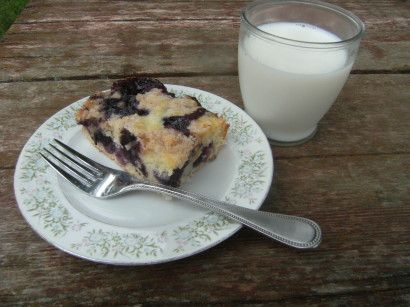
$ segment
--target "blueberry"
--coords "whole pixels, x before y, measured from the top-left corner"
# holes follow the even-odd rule
[[[125,94],[132,95],[143,94],[155,88],[161,89],[164,94],[172,95],[167,90],[165,86],[158,80],[153,78],[141,77],[132,77],[130,78],[124,79],[113,83],[113,85],[111,89],[113,92],[117,91],[124,95]]]
[[[102,119],[98,119],[94,117],[90,117],[92,118],[89,118],[79,121],[79,125],[80,124],[86,127],[93,126],[98,126],[98,125],[101,120]]]
[[[174,116],[163,118],[163,121],[164,127],[168,128],[172,128],[179,131],[183,133],[184,135],[189,136],[190,133],[188,128],[191,122],[191,121],[195,120],[200,117],[206,113],[205,109],[201,107],[192,113],[180,116]]]
[[[181,168],[177,168],[173,170],[173,172],[171,176],[167,176],[154,171],[154,177],[161,183],[165,185],[173,186],[174,187],[178,187],[181,183],[181,178],[185,169],[189,163],[189,159]]]
[[[94,138],[95,144],[100,143],[101,143],[106,151],[111,154],[115,152],[116,147],[111,137],[104,135],[101,129],[97,129],[94,133]]]
[[[106,119],[110,118],[113,114],[118,115],[121,117],[132,115],[136,113],[141,116],[145,116],[149,114],[149,111],[145,109],[138,109],[139,102],[136,98],[135,95],[126,93],[120,98],[107,98],[103,100],[102,105],[102,110],[105,114]]]
[[[123,147],[124,146],[131,142],[136,141],[136,136],[131,133],[131,132],[126,129],[122,129],[120,137],[120,143]]]
[[[193,166],[196,167],[201,163],[207,161],[210,154],[211,154],[211,150],[213,145],[212,141],[211,143],[203,148],[201,153],[199,157],[193,162]]]

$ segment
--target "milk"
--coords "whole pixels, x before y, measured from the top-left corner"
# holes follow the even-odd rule
[[[290,142],[300,140],[314,133],[318,122],[331,106],[342,88],[349,74],[353,62],[348,63],[347,49],[329,49],[305,48],[288,45],[263,39],[254,35],[246,35],[241,40],[238,50],[238,60],[241,91],[246,110],[260,125],[269,138],[279,141]],[[320,28],[302,23],[278,22],[259,26],[260,30],[288,39],[311,42],[337,42],[341,39],[335,35]]]

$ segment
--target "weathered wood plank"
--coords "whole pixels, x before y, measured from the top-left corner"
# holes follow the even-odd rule
[[[19,23],[33,23],[71,21],[110,21],[133,20],[161,20],[202,19],[237,19],[242,8],[246,6],[247,1],[237,1],[233,2],[219,1],[199,1],[187,3],[186,1],[137,1],[133,2],[129,1],[81,1],[77,2],[69,1],[30,1],[16,22]]]
[[[410,289],[402,289],[404,290],[382,291],[366,291],[362,293],[356,293],[344,295],[339,295],[335,296],[333,295],[301,297],[288,299],[275,302],[255,304],[251,304],[252,307],[263,306],[280,306],[278,307],[287,306],[368,306],[372,305],[377,306],[407,306],[410,302],[409,295]]]
[[[239,20],[237,3],[227,4],[223,9],[212,1],[210,8],[204,3],[207,10],[221,12],[214,21],[204,19],[192,19],[184,17],[189,14],[177,5],[181,5],[194,12],[196,6],[184,4],[169,4],[173,8],[168,13],[177,19],[157,19],[158,9],[152,8],[145,2],[141,4],[130,3],[126,5],[136,5],[134,9],[142,12],[148,19],[136,20],[101,20],[95,21],[88,15],[88,22],[60,21],[48,23],[14,24],[0,44],[0,81],[64,78],[72,78],[108,76],[116,76],[134,73],[175,74],[182,73],[237,74],[237,47]],[[405,4],[391,6],[389,11],[383,5],[358,3],[350,2],[351,10],[363,14],[368,29],[354,69],[358,71],[405,71],[409,69],[410,58],[407,51],[410,47],[409,10],[404,9]],[[222,18],[231,5],[236,5],[234,10],[236,17]],[[138,5],[146,5],[145,10],[140,11]],[[98,15],[98,9],[89,11]],[[59,14],[64,16],[64,8]],[[127,9],[119,11],[121,15]],[[77,12],[79,17],[82,13]]]
[[[133,268],[114,267],[95,264],[69,256],[53,248],[31,231],[16,208],[12,188],[13,170],[0,170],[0,209],[0,264],[0,301],[11,304],[18,302],[38,304],[59,301],[74,304],[108,303],[112,300],[119,304],[150,302],[233,302],[289,300],[306,296],[317,298],[335,295],[340,297],[369,292],[398,290],[410,287],[410,230],[408,223],[410,216],[410,171],[410,155],[355,156],[292,159],[277,161],[277,180],[263,208],[267,210],[306,216],[316,220],[321,224],[324,234],[324,240],[319,250],[308,252],[301,252],[281,246],[249,230],[242,230],[232,238],[208,251],[188,259],[161,265]],[[173,283],[163,283],[173,275]]]
[[[202,19],[237,19],[241,11],[250,1],[243,0],[237,1],[188,1],[151,1],[103,1],[99,0],[95,1],[78,1],[64,0],[60,1],[46,0],[31,0],[16,22],[19,23],[28,23],[80,21],[110,21],[133,20],[161,20]],[[382,0],[374,1],[369,5],[368,1],[362,0],[333,0],[328,2],[340,6],[355,13],[369,24],[380,23],[386,22],[387,20],[399,22],[403,22],[410,17],[408,10],[409,6],[405,1],[386,1]]]
[[[15,25],[14,29],[10,30],[0,45],[0,81],[9,80],[66,77],[79,77],[121,75],[136,73],[160,73],[165,74],[190,73],[236,73],[236,45],[237,37],[235,21],[222,21],[212,25],[208,21],[160,22],[143,22],[123,22],[69,23],[59,24],[59,30],[55,31],[56,25],[52,24],[30,25]]]
[[[318,135],[305,145],[288,148],[273,148],[276,159],[274,184],[262,209],[305,216],[318,221],[324,232],[324,241],[319,249],[311,252],[298,252],[274,243],[249,230],[243,229],[232,238],[212,249],[194,257],[172,263],[147,267],[129,268],[94,264],[65,254],[39,238],[26,223],[16,207],[12,185],[15,161],[26,140],[45,119],[68,104],[95,91],[108,88],[112,80],[104,80],[107,75],[114,79],[137,72],[161,76],[162,81],[205,89],[227,98],[237,104],[242,105],[236,74],[236,53],[239,11],[246,1],[168,1],[32,0],[0,44],[0,305],[35,304],[135,305],[142,303],[166,304],[203,303],[270,305],[408,305],[410,301],[410,193],[410,114],[409,110],[410,58],[410,13],[408,1],[394,1],[334,0],[330,1],[354,12],[366,22],[367,30],[355,69],[356,73],[365,71],[374,75],[352,75],[337,102],[321,122]],[[13,82],[17,80],[52,80],[40,82]],[[375,72],[391,72],[404,74],[375,74]]]
[[[309,142],[301,146],[285,148],[274,147],[273,151],[276,158],[293,158],[311,156],[344,155],[362,155],[392,153],[410,153],[410,116],[409,107],[410,93],[407,88],[410,81],[410,75],[351,75],[338,100],[321,122],[318,134]],[[83,80],[81,81],[62,81],[5,83],[0,85],[0,95],[2,99],[0,106],[0,154],[1,158],[0,167],[13,167],[22,147],[29,137],[48,117],[69,104],[96,91],[109,88],[112,80]],[[165,82],[196,87],[213,92],[241,106],[242,102],[237,77],[186,77],[172,78],[168,77],[160,79]]]

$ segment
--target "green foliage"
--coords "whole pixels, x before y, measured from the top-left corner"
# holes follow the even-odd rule
[[[0,0],[0,38],[4,35],[7,30],[18,16],[28,1],[29,0]]]

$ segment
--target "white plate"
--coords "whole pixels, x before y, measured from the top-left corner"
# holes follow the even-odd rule
[[[39,153],[53,138],[57,138],[69,144],[87,156],[111,167],[117,167],[113,162],[93,148],[82,135],[80,127],[75,123],[74,114],[87,98],[83,98],[60,111],[47,120],[33,135],[24,147],[18,160],[14,180],[14,185],[18,206],[26,220],[35,231],[48,242],[67,253],[90,260],[103,263],[133,265],[160,263],[187,257],[216,245],[236,232],[241,226],[223,217],[179,200],[167,200],[159,195],[147,193],[135,193],[108,200],[98,200],[87,196],[74,188],[52,170],[40,157]],[[204,91],[182,86],[166,85],[169,91],[179,95],[187,94],[196,97],[204,107],[223,116],[230,124],[227,142],[215,161],[209,163],[193,176],[191,182],[182,188],[257,210],[262,204],[269,190],[273,174],[273,160],[269,144],[264,134],[254,121],[242,110],[225,99]]]

